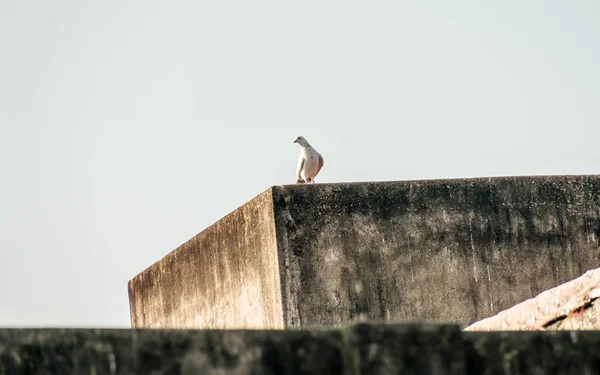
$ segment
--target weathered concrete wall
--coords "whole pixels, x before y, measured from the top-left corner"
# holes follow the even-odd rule
[[[224,218],[130,281],[130,300],[133,327],[204,328],[267,328],[324,326],[362,319],[376,320],[454,322],[464,326],[492,315],[600,266],[600,176],[546,176],[362,183],[319,184],[275,186]]]
[[[172,328],[283,328],[284,324],[281,309],[281,301],[271,191],[269,190],[248,202],[182,245],[129,281],[129,291],[131,322],[132,327],[157,328],[165,327]]]
[[[112,330],[78,329],[0,329],[0,374],[20,375],[33,374],[122,374],[205,375],[330,374],[360,375],[395,374],[441,375],[450,374],[597,374],[600,358],[600,331],[546,332],[461,332],[456,325],[414,325],[358,324],[335,329],[311,331],[307,330],[279,330],[269,331],[247,330]]]
[[[550,176],[337,184],[296,185],[273,187],[273,194],[286,326],[303,327],[335,324],[358,319],[379,319],[399,321],[452,321],[464,326],[508,308],[541,292],[576,277],[600,264],[600,178],[596,176]]]

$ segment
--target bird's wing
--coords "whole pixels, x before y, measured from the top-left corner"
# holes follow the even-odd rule
[[[324,160],[321,154],[319,154],[319,163],[317,171],[315,174],[315,175],[318,174],[321,169],[322,168],[324,164]]]
[[[304,158],[301,154],[298,160],[297,169],[297,177],[300,179],[302,179],[301,175],[300,175],[303,168],[304,162]]]

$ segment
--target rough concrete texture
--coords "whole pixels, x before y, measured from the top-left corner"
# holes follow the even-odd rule
[[[501,311],[543,291],[572,279],[599,265],[600,217],[600,176],[548,176],[544,177],[520,177],[286,186],[273,188],[273,194],[286,326],[301,327],[336,324],[356,319],[406,321],[452,321],[464,326]]]
[[[537,331],[533,332],[521,331],[496,331],[494,332],[464,332],[463,337],[466,346],[469,370],[468,374],[535,374],[588,375],[597,374],[600,367],[600,353],[597,349],[600,344],[600,331]]]
[[[130,315],[132,327],[156,328],[283,328],[279,279],[271,192],[267,191],[239,208],[179,247],[141,273],[129,282]]]
[[[537,296],[501,312],[494,316],[484,319],[465,328],[466,331],[532,330],[548,329],[553,330],[600,329],[598,312],[600,308],[596,302],[600,294],[600,268],[587,272],[578,278],[546,291]]]
[[[356,320],[456,322],[464,327],[574,278],[600,265],[600,176],[545,176],[359,183],[285,185],[272,187],[130,281],[133,327],[150,327],[158,321],[164,327],[237,328],[241,325],[251,328],[328,326]],[[260,298],[259,308],[247,308],[253,298],[240,299],[243,290],[254,290],[246,295]],[[262,219],[237,220],[239,214]],[[238,262],[239,267],[223,267],[226,258],[228,263]]]
[[[137,330],[51,329],[0,329],[0,374],[22,375],[29,374],[162,374],[253,375],[274,374],[417,374],[421,375],[434,374],[594,374],[600,367],[600,331],[522,332],[462,332],[456,325],[401,325],[360,323],[334,329],[310,331],[306,330],[161,330],[157,329]]]

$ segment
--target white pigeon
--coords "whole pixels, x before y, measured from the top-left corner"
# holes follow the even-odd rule
[[[302,136],[298,136],[294,142],[299,144],[301,146],[301,150],[297,167],[297,183],[314,183],[314,179],[324,165],[324,161],[322,155],[315,150]]]

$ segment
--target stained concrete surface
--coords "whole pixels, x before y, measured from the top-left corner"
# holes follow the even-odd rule
[[[132,327],[157,328],[283,328],[278,268],[271,192],[266,191],[217,222],[182,245],[129,281],[130,314]]]
[[[600,265],[600,176],[535,176],[442,180],[404,181],[274,186],[210,227],[130,281],[130,301],[133,327],[197,328],[263,328],[328,326],[359,320],[454,322],[463,327],[499,312]]]
[[[274,209],[283,294],[283,308],[286,326],[305,327],[335,324],[356,320],[426,321],[455,322],[463,326],[494,314],[541,292],[576,277],[600,264],[600,178],[596,176],[545,176],[364,183],[277,186],[273,188]]]
[[[461,332],[457,325],[370,324],[362,323],[344,326],[336,329],[304,330],[177,330],[143,329],[120,330],[102,329],[0,329],[0,374],[20,375],[39,374],[120,374],[183,374],[259,375],[274,374],[420,374],[524,374],[594,374],[600,367],[600,331],[556,332]]]

